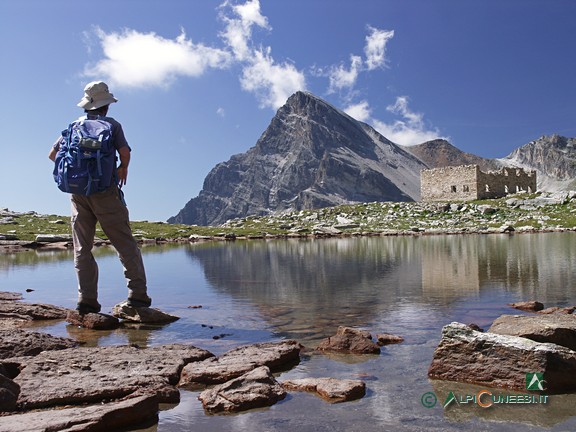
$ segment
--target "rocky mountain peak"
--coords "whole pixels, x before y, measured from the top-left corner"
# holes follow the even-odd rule
[[[229,219],[251,215],[263,215],[279,211],[318,208],[347,203],[378,201],[411,201],[420,198],[419,173],[426,166],[414,156],[385,138],[369,126],[356,120],[319,98],[307,92],[296,92],[278,111],[254,147],[243,154],[234,156],[229,161],[218,164],[207,176],[199,196],[189,201],[179,214],[168,220],[172,222],[206,225],[220,224]]]
[[[547,136],[543,136],[524,145],[518,148],[501,160],[504,163],[524,167],[529,167],[537,171],[539,179],[539,188],[548,189],[551,187],[561,188],[572,187],[573,182],[576,177],[576,138],[569,138],[556,134]]]

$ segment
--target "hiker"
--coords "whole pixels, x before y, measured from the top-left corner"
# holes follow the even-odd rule
[[[97,313],[102,309],[98,299],[98,267],[92,253],[97,221],[116,250],[123,266],[128,289],[128,307],[150,307],[151,300],[147,293],[146,275],[140,250],[130,228],[128,210],[124,202],[122,188],[126,184],[131,150],[125,138],[121,124],[107,115],[110,104],[117,102],[105,82],[95,81],[86,85],[83,98],[78,104],[87,114],[70,125],[49,151],[49,158],[56,163],[54,174],[61,190],[71,193],[72,215],[71,221],[74,251],[74,261],[78,282],[78,299],[77,310],[80,314]],[[76,177],[66,176],[68,170],[79,169],[64,165],[66,160],[74,163],[90,153],[93,149],[97,149],[98,157],[97,166],[100,173],[104,172],[104,178],[98,179],[96,174],[87,180],[87,186],[81,188],[75,185]],[[102,132],[100,137],[79,139],[83,132],[78,130],[83,127],[87,129],[97,129]],[[74,153],[74,144],[81,150],[81,156]],[[121,164],[116,168],[117,152]],[[104,149],[106,145],[110,147],[107,155]],[[109,172],[105,167],[109,165]]]

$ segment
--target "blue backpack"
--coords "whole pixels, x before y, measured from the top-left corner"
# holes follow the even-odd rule
[[[112,125],[103,115],[93,119],[83,116],[69,125],[67,129],[62,132],[63,140],[61,140],[60,147],[55,159],[54,179],[61,191],[69,193],[83,195],[89,195],[106,190],[116,178],[116,150],[112,144]]]

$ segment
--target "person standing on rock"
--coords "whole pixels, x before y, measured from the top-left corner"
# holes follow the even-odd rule
[[[81,314],[100,312],[101,306],[98,300],[98,267],[92,252],[97,221],[102,229],[117,251],[120,260],[123,266],[128,289],[128,307],[150,307],[151,299],[147,293],[147,284],[145,270],[140,250],[129,225],[129,214],[123,198],[122,186],[126,185],[131,149],[126,140],[121,124],[111,117],[107,117],[109,105],[118,101],[109,90],[107,84],[101,81],[95,81],[86,85],[83,98],[78,104],[86,113],[85,119],[96,119],[104,121],[110,132],[108,141],[114,146],[113,179],[108,179],[112,184],[105,190],[85,195],[75,193],[71,194],[72,214],[71,222],[74,251],[74,261],[78,282],[78,298],[77,311]],[[50,149],[49,158],[56,162],[60,148],[66,145],[65,132]],[[120,165],[116,167],[116,152],[119,156]]]

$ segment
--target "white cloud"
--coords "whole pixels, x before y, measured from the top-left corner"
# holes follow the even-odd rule
[[[349,115],[358,121],[367,122],[371,120],[371,110],[368,102],[364,100],[356,104],[350,105],[343,110]]]
[[[370,33],[366,38],[366,44],[364,50],[366,57],[366,66],[368,70],[373,70],[379,67],[382,67],[386,65],[386,44],[394,35],[394,31],[381,30],[368,26]]]
[[[331,68],[329,75],[329,93],[333,93],[337,90],[345,88],[352,88],[356,83],[359,73],[362,68],[362,59],[358,56],[350,55],[350,67],[348,70],[342,65]]]
[[[219,107],[216,112],[217,115],[223,118],[224,118],[226,113],[225,114],[225,109],[221,107]]]
[[[250,46],[252,35],[252,27],[255,25],[264,29],[272,30],[266,17],[261,14],[259,0],[252,0],[240,5],[232,5],[227,1],[220,6],[223,11],[226,7],[230,7],[237,18],[231,18],[222,13],[221,18],[226,24],[225,30],[219,34],[225,42],[232,50],[237,60],[243,61],[249,59],[253,50]]]
[[[293,65],[288,63],[276,64],[270,55],[270,48],[266,52],[260,51],[254,51],[252,54],[252,59],[243,69],[242,76],[240,80],[243,89],[251,92],[257,95],[261,107],[268,107],[276,109],[285,104],[287,99],[296,91],[300,90],[304,90],[306,86],[304,74],[296,69]]]
[[[289,63],[276,63],[271,55],[271,47],[254,48],[252,42],[252,27],[255,25],[261,28],[271,30],[267,18],[260,13],[260,0],[251,0],[241,5],[231,6],[234,18],[227,17],[223,12],[221,16],[226,25],[225,29],[220,35],[233,53],[236,60],[241,63],[242,71],[240,79],[241,86],[244,90],[254,93],[258,99],[261,107],[269,107],[275,110],[284,104],[290,95],[299,90],[305,90],[306,86],[305,74]],[[222,5],[223,9],[231,5],[227,2]]]
[[[372,117],[372,110],[367,101],[362,101],[356,104],[349,105],[344,111],[349,115],[357,120],[370,124],[380,133],[385,137],[394,143],[407,146],[420,144],[438,138],[444,138],[437,128],[427,127],[424,121],[423,114],[411,111],[408,106],[408,97],[402,96],[397,98],[395,104],[387,107],[387,111],[401,118],[389,123],[379,120]]]
[[[397,120],[392,123],[388,123],[378,120],[373,120],[373,125],[377,131],[390,140],[395,143],[408,146],[420,144],[438,138],[444,138],[437,128],[433,128],[427,127],[423,119],[423,114],[411,111],[408,106],[408,98],[404,96],[399,96],[396,100],[395,104],[387,107],[387,111],[399,116],[402,118]]]
[[[369,34],[365,37],[366,43],[364,49],[365,59],[357,55],[350,55],[350,68],[346,69],[343,65],[334,66],[330,68],[328,73],[329,83],[328,93],[333,93],[338,90],[347,89],[352,89],[356,84],[358,78],[361,72],[370,71],[386,65],[386,44],[394,35],[394,31],[382,30],[368,26]]]
[[[195,44],[187,38],[183,31],[176,39],[166,39],[154,33],[141,33],[134,30],[127,29],[119,33],[115,32],[107,33],[96,27],[96,34],[100,40],[104,55],[102,59],[95,64],[86,66],[84,72],[85,76],[93,78],[105,78],[110,84],[119,87],[168,86],[177,76],[187,76],[196,77],[200,76],[207,70],[212,68],[219,69],[227,67],[230,63],[231,57],[228,52],[220,49],[207,47],[201,44]]]

